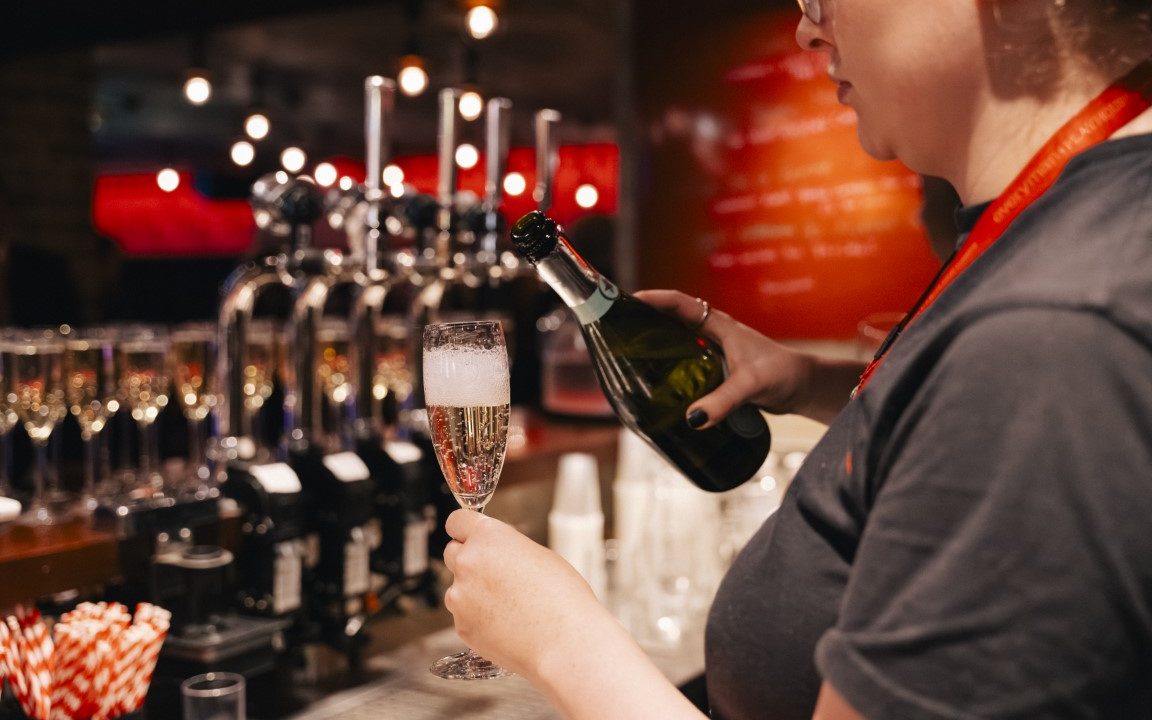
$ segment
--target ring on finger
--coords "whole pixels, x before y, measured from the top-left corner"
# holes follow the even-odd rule
[[[696,322],[694,327],[699,330],[703,328],[710,316],[711,312],[711,307],[708,301],[698,297],[694,299],[702,307],[702,313],[700,317]]]

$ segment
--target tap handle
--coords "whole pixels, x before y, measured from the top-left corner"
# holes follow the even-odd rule
[[[558,111],[550,109],[541,109],[535,115],[536,164],[536,183],[533,195],[539,210],[546,211],[550,209],[553,201],[554,187],[554,176],[558,162],[558,150],[554,131],[562,116]]]
[[[393,111],[396,85],[394,81],[374,74],[365,79],[365,139],[367,172],[365,184],[370,202],[378,200],[377,195],[381,188],[382,167],[386,159],[387,136],[388,122]]]
[[[508,98],[495,97],[487,102],[485,203],[490,211],[496,211],[503,199],[502,181],[507,169],[510,140],[510,115],[512,104]]]

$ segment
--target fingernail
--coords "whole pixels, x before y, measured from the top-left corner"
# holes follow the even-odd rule
[[[686,417],[687,424],[694,429],[698,429],[707,423],[709,419],[707,413],[700,409],[694,409]]]

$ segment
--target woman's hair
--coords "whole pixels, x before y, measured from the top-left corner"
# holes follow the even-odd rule
[[[1111,64],[1128,65],[1141,60],[1148,51],[1147,39],[1152,36],[1152,0],[1054,0],[1055,16],[1062,28],[1069,43],[1070,50],[1082,58],[1107,69]],[[1115,31],[1123,27],[1135,37],[1141,38],[1144,42],[1126,43],[1117,43]],[[1134,53],[1142,56],[1131,57]]]

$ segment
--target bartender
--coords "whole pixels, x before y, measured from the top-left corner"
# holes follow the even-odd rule
[[[1133,0],[800,0],[799,45],[825,54],[841,102],[855,110],[864,150],[952,183],[962,200],[960,247],[868,367],[793,352],[691,297],[670,290],[641,293],[641,298],[702,326],[725,350],[732,374],[723,385],[693,405],[685,422],[706,428],[746,401],[832,423],[787,492],[785,502],[738,557],[712,605],[706,641],[708,695],[715,718],[1131,718],[1152,716],[1152,482],[1152,111],[1152,6]],[[571,718],[688,718],[700,715],[660,674],[569,566],[504,523],[459,510],[449,518],[446,560],[456,577],[445,599],[462,639],[482,655],[526,677]]]

